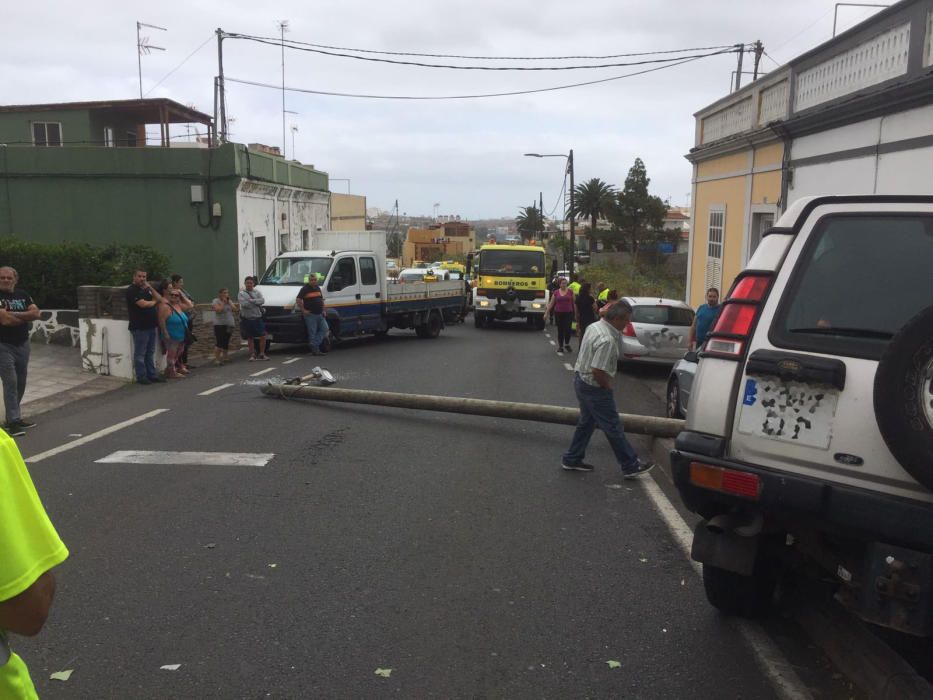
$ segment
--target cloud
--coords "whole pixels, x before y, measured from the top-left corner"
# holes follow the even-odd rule
[[[382,0],[322,0],[311,5],[239,0],[208,5],[168,0],[149,6],[116,5],[92,0],[79,4],[60,2],[6,7],[0,37],[3,46],[4,104],[138,97],[136,20],[167,27],[168,31],[143,30],[153,44],[167,48],[142,57],[144,90],[212,113],[218,48],[212,39],[181,67],[177,66],[217,29],[276,37],[278,19],[289,19],[287,39],[338,46],[427,53],[530,56],[610,54],[763,41],[783,61],[830,37],[833,3],[829,0],[784,0],[780,12],[763,0],[746,2],[665,0],[652,3],[611,0],[563,3],[534,0],[437,0],[431,3]],[[338,177],[350,177],[353,192],[367,195],[369,205],[388,208],[397,197],[404,211],[427,213],[438,200],[445,211],[470,217],[510,215],[543,192],[547,209],[557,200],[563,175],[562,161],[522,158],[525,151],[564,153],[574,148],[578,181],[597,176],[620,185],[636,155],[645,160],[655,193],[681,204],[690,188],[691,168],[683,156],[693,146],[694,112],[727,93],[736,56],[729,54],[645,75],[572,90],[476,101],[377,101],[288,93],[286,126],[296,124],[295,144],[298,158]],[[440,95],[532,89],[626,73],[635,68],[531,73],[459,71],[396,66],[290,51],[286,53],[286,83],[292,87],[381,94]],[[229,83],[228,104],[235,139],[282,145],[281,92]],[[223,41],[226,75],[276,84],[281,83],[280,48],[232,40]],[[871,12],[852,10],[841,23],[846,27]],[[176,67],[176,71],[155,89],[156,82]]]

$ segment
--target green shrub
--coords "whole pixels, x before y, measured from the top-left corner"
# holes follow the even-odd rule
[[[685,281],[682,277],[673,275],[662,265],[639,264],[639,265],[611,263],[585,266],[579,270],[580,276],[594,285],[602,280],[610,289],[616,289],[620,296],[654,296],[678,299],[685,299]]]
[[[81,243],[46,244],[30,242],[12,238],[0,238],[0,265],[10,265],[18,271],[21,286],[30,293],[40,309],[77,309],[77,287],[83,285],[120,286],[130,284],[135,268],[147,269],[150,279],[159,279],[168,274],[170,262],[167,256],[152,248],[145,246],[111,244],[106,246],[97,246]]]

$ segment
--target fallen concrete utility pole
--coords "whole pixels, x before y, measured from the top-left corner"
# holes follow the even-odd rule
[[[268,383],[261,388],[262,393],[270,396],[373,405],[503,418],[570,425],[575,425],[579,417],[579,409],[527,403],[506,402],[458,397],[442,397],[438,396],[312,386],[306,387]],[[683,428],[683,420],[638,415],[620,414],[626,433],[663,437],[675,437]]]

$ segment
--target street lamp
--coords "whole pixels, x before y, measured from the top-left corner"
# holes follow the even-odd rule
[[[525,153],[524,156],[539,158],[556,157],[565,158],[567,161],[567,172],[569,173],[570,185],[570,204],[569,208],[570,238],[570,256],[568,264],[568,271],[572,278],[574,272],[575,260],[575,223],[574,200],[574,176],[573,149],[570,149],[569,155],[559,154],[549,154]]]
[[[298,133],[299,128],[295,123],[290,126],[292,146],[292,160],[297,160],[296,156],[295,143],[295,135],[297,131]]]

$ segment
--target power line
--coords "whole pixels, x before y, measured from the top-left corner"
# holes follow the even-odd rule
[[[781,63],[780,65],[775,59],[773,59],[766,51],[762,53],[778,67],[780,67]]]
[[[457,70],[496,71],[553,71],[599,69],[663,63],[669,63],[692,58],[700,58],[721,53],[722,49],[712,53],[690,55],[667,58],[659,58],[636,61],[587,65],[559,66],[492,66],[470,65],[438,64],[361,56],[324,50],[297,45],[290,41],[286,42],[239,34],[225,34],[227,38],[239,39],[279,47],[284,46],[294,50],[315,53],[323,55],[380,63],[427,68],[435,68]],[[735,51],[735,46],[728,47],[728,51]]]
[[[698,60],[702,58],[734,52],[734,47],[729,50],[681,60],[677,62],[605,78],[582,82],[528,90],[466,95],[429,96],[379,95],[325,91],[302,88],[293,88],[285,87],[287,91],[327,96],[369,99],[398,100],[441,100],[474,99],[514,96],[549,92],[604,83],[654,72],[674,67]],[[261,82],[234,78],[226,76],[225,81],[258,87],[271,88],[280,90],[282,86]]]
[[[206,45],[215,38],[213,32],[206,40],[193,51],[180,63],[150,88],[144,95],[144,97],[152,92],[157,87],[179,69]]]
[[[374,50],[327,45],[291,40],[291,44],[330,50],[385,55],[478,60],[582,60],[602,60],[619,58],[703,51],[730,48],[735,45],[724,45],[644,52],[627,53],[604,55],[539,56],[487,56],[404,52],[381,50]],[[276,41],[275,37],[269,37],[252,35],[224,34],[237,38],[246,38]]]

